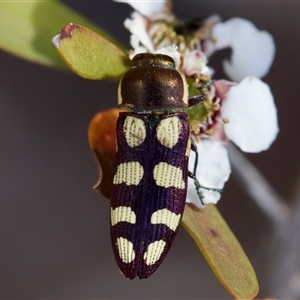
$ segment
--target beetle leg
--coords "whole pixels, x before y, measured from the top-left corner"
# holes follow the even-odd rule
[[[200,87],[198,90],[200,93],[200,95],[194,96],[188,99],[188,105],[189,107],[197,105],[203,101],[204,99],[205,101],[206,96],[203,92],[202,90],[210,86],[213,82],[213,80],[210,80]]]
[[[209,188],[201,185],[198,180],[196,176],[196,174],[198,163],[198,151],[197,146],[194,140],[191,137],[191,150],[194,151],[195,155],[195,159],[193,172],[189,171],[188,172],[188,176],[192,179],[193,179],[195,185],[196,191],[200,201],[204,206],[206,204],[203,202],[203,198],[204,198],[202,194],[201,189],[205,189],[210,191],[214,191],[220,193],[220,194],[222,193],[222,189],[213,188]]]

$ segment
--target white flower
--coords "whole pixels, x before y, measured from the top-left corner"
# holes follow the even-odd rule
[[[154,52],[163,47],[174,46],[174,43],[179,45],[179,52],[183,50],[189,49],[190,53],[183,51],[182,56],[184,70],[191,62],[191,58],[193,51],[203,51],[202,56],[210,57],[215,51],[230,47],[232,51],[231,61],[225,60],[223,63],[224,70],[228,77],[235,81],[240,81],[247,76],[252,76],[260,78],[266,75],[270,68],[274,59],[275,53],[275,46],[273,38],[268,32],[258,30],[250,21],[240,18],[233,18],[223,23],[219,21],[219,16],[213,16],[205,21],[201,33],[201,40],[199,39],[195,49],[190,48],[185,44],[180,44],[180,40],[168,35],[168,29],[175,17],[171,13],[166,1],[160,0],[154,0],[150,1],[142,0],[115,0],[113,1],[127,3],[133,7],[137,12],[132,14],[132,19],[125,20],[125,26],[131,33],[131,45],[133,49],[132,55],[142,52]],[[200,66],[207,71],[203,65],[207,60],[201,62],[194,71],[199,70]],[[190,73],[188,67],[188,73],[184,73],[187,77],[195,73]],[[155,24],[154,20],[159,20],[161,21]],[[185,57],[189,59],[185,63]],[[164,20],[164,24],[161,20]],[[211,68],[209,73],[211,74]]]
[[[214,71],[207,64],[207,60],[215,51],[229,47],[233,50],[230,61],[223,61],[224,71],[232,79],[240,83],[231,82],[224,80],[215,81],[209,88],[207,98],[204,102],[206,112],[205,119],[197,121],[194,127],[192,123],[192,133],[200,138],[198,145],[199,159],[196,176],[201,185],[202,200],[203,204],[216,203],[222,195],[214,189],[222,189],[229,176],[231,171],[227,153],[224,144],[230,141],[234,142],[242,151],[255,153],[268,149],[278,134],[277,112],[272,94],[268,86],[257,78],[266,75],[273,61],[275,53],[275,46],[272,36],[267,32],[258,30],[251,22],[240,18],[233,18],[221,24],[219,16],[213,16],[204,21],[203,26],[197,30],[183,35],[178,33],[174,27],[174,16],[167,5],[168,1],[146,1],[114,0],[118,2],[126,2],[136,10],[125,22],[125,26],[131,33],[131,45],[133,49],[130,54],[130,58],[141,52],[162,53],[173,57],[177,68],[197,87],[199,83],[209,81]],[[193,180],[189,179],[187,202],[191,202],[199,207],[203,207],[194,187]],[[192,152],[189,162],[189,169],[194,170],[194,157]]]
[[[273,38],[268,32],[258,30],[250,21],[240,18],[233,18],[223,23],[218,23],[213,26],[212,32],[212,36],[215,42],[209,45],[207,56],[209,56],[215,51],[229,47],[232,49],[231,61],[225,60],[223,63],[224,70],[229,77],[230,78],[235,81],[240,81],[244,78],[249,75],[261,78],[267,74],[273,62],[275,54],[275,46]]]
[[[216,188],[221,189],[228,179],[231,172],[226,150],[223,144],[230,140],[236,144],[244,152],[256,153],[268,149],[276,138],[279,131],[277,116],[277,112],[273,97],[268,85],[264,83],[259,79],[254,77],[247,77],[240,84],[235,84],[222,80],[214,82],[213,87],[213,92],[216,102],[220,104],[220,109],[213,114],[207,123],[205,129],[214,129],[214,134],[210,137],[201,134],[202,138],[198,144],[199,160],[196,176],[201,184],[208,188]],[[220,197],[219,193],[205,189],[201,189],[203,196],[203,204],[216,203]],[[189,182],[187,202],[192,203],[199,207],[203,207],[193,185]],[[191,155],[189,166],[190,170],[193,170],[194,157]]]

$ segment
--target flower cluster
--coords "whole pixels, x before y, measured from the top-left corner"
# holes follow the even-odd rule
[[[131,33],[131,45],[130,58],[139,53],[147,52],[167,54],[173,58],[178,69],[185,75],[190,86],[190,94],[205,93],[206,97],[200,111],[198,106],[191,110],[191,133],[196,141],[200,157],[196,175],[202,185],[209,188],[222,189],[230,174],[231,170],[226,148],[223,145],[232,140],[243,152],[258,152],[268,149],[277,136],[278,130],[277,113],[272,94],[268,85],[258,79],[267,73],[273,61],[275,53],[275,47],[272,36],[264,31],[260,31],[249,21],[239,18],[234,18],[223,23],[218,16],[213,16],[205,20],[194,20],[190,22],[181,22],[172,14],[170,2],[166,1],[146,1],[114,0],[128,3],[135,9],[130,18],[125,20],[125,26]],[[203,84],[210,82],[214,72],[212,68],[207,65],[208,59],[216,51],[228,47],[232,49],[231,59],[223,62],[224,71],[233,82],[225,80],[217,80],[203,89]],[[204,188],[202,192],[204,204],[215,203],[220,199],[220,193]],[[194,203],[198,208],[202,206],[194,188],[193,181],[189,180],[187,202]],[[194,156],[190,157],[190,169],[193,170]]]

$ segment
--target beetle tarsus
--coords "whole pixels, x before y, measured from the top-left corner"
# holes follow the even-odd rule
[[[197,105],[203,101],[205,100],[206,96],[203,92],[202,90],[210,86],[213,82],[213,80],[210,80],[200,87],[198,90],[200,93],[200,95],[194,96],[188,99],[188,105],[189,107]]]

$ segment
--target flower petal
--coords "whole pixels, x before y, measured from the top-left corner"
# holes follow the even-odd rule
[[[128,4],[134,9],[143,15],[147,17],[150,17],[162,12],[163,11],[166,4],[166,1],[162,0],[154,0],[150,1],[140,0],[133,0],[135,1],[129,0],[114,0],[115,2],[126,3]]]
[[[206,65],[207,61],[207,59],[204,53],[198,50],[193,50],[195,51],[190,51],[186,53],[184,57],[184,61],[183,65],[182,70],[185,75],[190,76],[195,74],[199,74],[203,69]]]
[[[226,73],[232,80],[239,81],[248,75],[255,76],[260,78],[266,75],[272,64],[275,54],[275,46],[273,38],[268,32],[258,30],[250,21],[240,18],[234,18],[222,23],[216,24],[213,28],[213,36],[216,40],[216,45],[215,43],[216,50],[222,49],[228,47],[232,47],[232,52],[231,61],[223,61],[223,66]]]
[[[220,142],[202,139],[197,145],[199,154],[199,159],[196,176],[200,184],[208,188],[221,189],[223,188],[224,184],[228,179],[231,172],[231,170],[227,152],[225,148]],[[196,192],[193,180],[189,178],[188,187],[187,202],[192,203],[198,207],[203,207]],[[203,201],[205,204],[212,203],[217,203],[221,196],[219,192],[211,191],[204,189],[200,189],[203,194]],[[189,170],[193,170],[194,166],[195,155],[192,151],[189,161]]]
[[[221,117],[229,119],[229,123],[224,125],[224,129],[227,136],[231,140],[245,152],[259,152],[268,149],[276,137],[279,131],[277,116],[277,111],[274,102],[273,96],[268,85],[263,82],[259,79],[254,77],[247,77],[242,82],[235,86],[231,87],[226,97],[223,102],[222,107]]]
[[[125,27],[126,28],[130,31],[132,35],[131,38],[131,46],[135,49],[139,47],[140,46],[144,46],[149,52],[153,52],[154,51],[153,44],[147,32],[146,27],[146,22],[147,22],[144,17],[137,12],[133,12],[131,16],[131,19],[126,19],[124,23]]]

